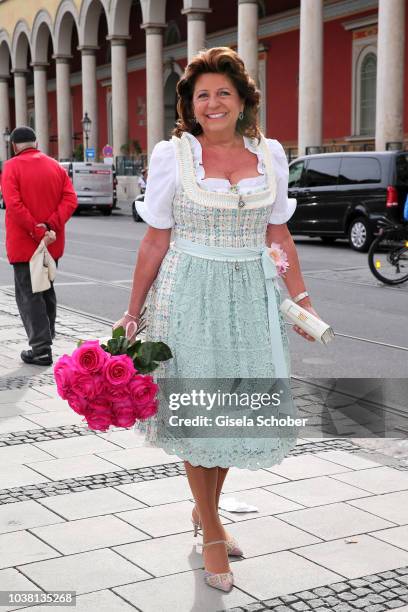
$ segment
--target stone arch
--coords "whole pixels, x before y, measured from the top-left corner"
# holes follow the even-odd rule
[[[31,39],[32,59],[33,63],[47,63],[48,55],[49,40],[51,37],[52,44],[54,49],[54,42],[52,32],[53,31],[51,18],[49,14],[46,10],[41,10],[36,16],[32,30]]]
[[[112,0],[108,18],[108,30],[110,36],[129,36],[129,25],[130,13],[132,5],[132,0]]]
[[[54,25],[54,51],[55,55],[71,55],[71,43],[73,27],[75,26],[78,33],[78,13],[75,5],[72,0],[63,0],[58,9]]]
[[[10,76],[11,49],[10,41],[6,32],[4,31],[0,31],[0,76],[6,77]]]
[[[107,4],[106,0],[84,0],[82,4],[79,19],[79,30],[78,34],[80,46],[89,46],[96,47],[98,43],[98,28],[101,15],[104,14],[109,25]]]
[[[14,70],[27,70],[28,64],[28,53],[31,53],[30,42],[30,30],[25,20],[19,20],[16,25],[13,33],[11,49],[12,49],[12,65]]]

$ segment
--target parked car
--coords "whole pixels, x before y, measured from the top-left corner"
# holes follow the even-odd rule
[[[71,179],[78,198],[78,212],[84,209],[97,208],[103,215],[107,216],[111,214],[113,209],[116,205],[116,185],[117,181],[114,166],[96,162],[60,162]]]
[[[289,164],[289,197],[297,198],[297,207],[294,214],[288,223],[288,227],[293,235],[319,236],[325,244],[331,244],[338,238],[348,238],[351,247],[358,251],[367,252],[377,230],[377,223],[380,218],[386,217],[399,222],[403,221],[403,210],[408,190],[408,152],[396,151],[385,152],[362,152],[319,154],[300,157]]]
[[[144,202],[144,192],[140,194],[136,197],[136,198],[132,203],[132,215],[135,222],[143,222],[143,220],[138,213],[136,209],[136,202],[140,201]]]

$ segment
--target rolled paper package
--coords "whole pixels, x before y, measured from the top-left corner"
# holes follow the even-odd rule
[[[280,310],[290,322],[296,325],[311,336],[316,340],[325,345],[329,342],[334,339],[335,334],[331,326],[320,319],[298,304],[287,298],[282,303],[280,306]]]

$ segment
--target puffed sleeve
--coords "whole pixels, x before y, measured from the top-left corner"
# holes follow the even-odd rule
[[[136,202],[136,208],[138,213],[146,223],[155,228],[160,229],[167,229],[174,226],[174,220],[172,212],[172,206],[176,188],[177,176],[177,165],[175,151],[172,142],[163,140],[156,144],[152,152],[149,164],[145,195],[143,202]]]
[[[267,143],[271,154],[272,163],[275,171],[277,186],[276,197],[268,223],[273,224],[284,224],[290,219],[294,212],[297,204],[296,199],[292,198],[288,198],[288,184],[289,170],[286,155],[282,146],[277,140],[271,139],[267,139]]]

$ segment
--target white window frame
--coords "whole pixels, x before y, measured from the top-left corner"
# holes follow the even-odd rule
[[[353,40],[353,59],[352,64],[353,68],[352,73],[352,135],[367,138],[374,137],[376,134],[368,135],[361,135],[361,124],[360,120],[361,114],[361,70],[365,57],[369,54],[373,54],[377,57],[377,35]]]

